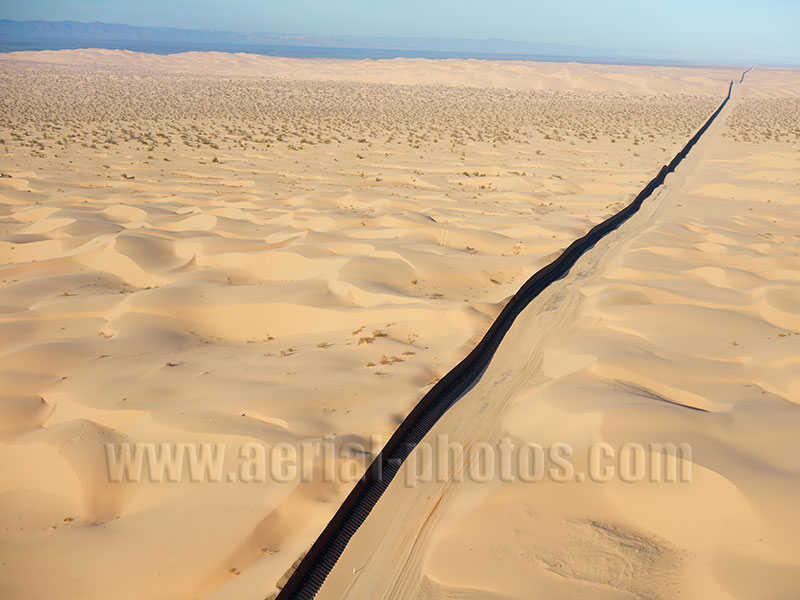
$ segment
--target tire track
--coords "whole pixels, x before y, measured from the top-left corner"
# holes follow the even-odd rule
[[[477,346],[427,393],[401,424],[355,486],[326,527],[301,561],[275,600],[312,600],[343,552],[349,541],[365,520],[397,473],[404,461],[438,420],[476,381],[489,363],[513,322],[526,306],[550,284],[566,275],[579,258],[605,236],[612,232],[639,210],[643,202],[662,184],[669,173],[673,172],[714,121],[730,99],[733,85],[731,80],[727,95],[712,115],[676,155],[639,193],[632,202],[576,240],[556,259],[533,275],[509,301]],[[743,79],[749,69],[742,74],[740,84]]]

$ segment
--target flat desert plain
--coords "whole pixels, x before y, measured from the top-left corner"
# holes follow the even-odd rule
[[[11,598],[268,598],[323,529],[368,461],[426,391],[470,350],[521,283],[576,238],[631,200],[718,106],[743,69],[643,67],[460,60],[338,61],[204,53],[159,56],[120,51],[80,50],[5,54],[0,59],[0,172],[0,595]],[[519,441],[564,442],[579,450],[591,442],[668,441],[692,443],[693,480],[682,484],[445,482],[417,488],[394,484],[345,552],[319,597],[527,598],[539,588],[546,597],[664,598],[786,597],[798,584],[800,524],[791,507],[797,496],[799,361],[800,78],[796,72],[757,69],[749,73],[712,129],[642,213],[613,234],[521,315],[485,376],[436,428],[470,444],[510,436]],[[326,455],[303,456],[311,478],[253,471],[250,450],[313,446],[332,444],[338,461],[328,478]],[[142,454],[148,471],[116,477],[122,447],[184,455],[186,466]],[[189,450],[215,460],[194,472]],[[492,410],[478,419],[474,411],[489,399]]]

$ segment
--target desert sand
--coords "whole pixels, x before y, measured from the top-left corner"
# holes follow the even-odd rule
[[[415,461],[410,459],[352,541],[320,592],[319,598],[634,598],[792,598],[800,584],[800,520],[794,507],[800,491],[799,467],[800,381],[800,168],[797,74],[786,74],[782,85],[796,94],[767,98],[766,75],[734,89],[732,102],[690,155],[643,210],[584,257],[569,276],[551,286],[520,315],[480,382],[440,421],[427,438],[442,434],[472,449],[471,462],[479,461],[478,444],[497,447],[502,438],[546,447],[565,442],[575,451],[568,481],[502,482],[499,473],[490,481],[424,481],[413,487],[401,485]],[[633,441],[645,449],[646,465],[653,464],[649,442],[689,443],[691,454],[681,456],[688,478],[627,481],[618,476],[602,482],[586,480],[591,445],[601,442],[616,450]]]
[[[241,449],[250,443],[301,445],[330,437],[375,451],[431,385],[465,355],[523,281],[578,236],[630,200],[712,112],[741,70],[446,60],[336,61],[193,53],[165,57],[117,51],[88,50],[7,54],[0,58],[4,102],[0,106],[0,206],[0,354],[2,429],[0,440],[0,593],[14,598],[266,598],[320,532],[351,487],[352,479],[248,483],[237,480]],[[351,598],[372,586],[383,596],[525,597],[533,584],[570,598],[575,590],[605,590],[610,598],[700,593],[725,598],[718,570],[748,578],[742,562],[756,558],[789,586],[797,555],[791,536],[791,425],[798,392],[792,355],[776,347],[797,341],[797,169],[797,74],[755,70],[696,159],[673,179],[651,209],[608,243],[579,286],[571,276],[561,282],[566,295],[541,332],[531,333],[543,303],[530,306],[491,367],[513,374],[481,433],[467,426],[481,385],[438,425],[478,440],[506,433],[535,440],[639,439],[671,427],[696,445],[696,483],[670,492],[610,485],[455,485],[401,571],[398,558],[410,545],[388,542],[359,573]],[[225,444],[223,481],[109,481],[105,443]],[[395,485],[354,550],[367,553],[387,533],[414,540],[430,498]],[[616,543],[634,550],[595,573],[572,547],[607,552]],[[347,555],[322,592],[336,598],[353,583],[354,558]],[[728,556],[723,537],[689,535],[700,521],[728,532],[744,551]],[[650,569],[654,584],[630,587],[636,569]],[[755,395],[772,410],[748,422]],[[650,507],[686,503],[672,520]],[[750,518],[739,532],[723,526],[725,516]],[[726,340],[709,341],[708,327],[725,329]],[[710,411],[702,422],[682,404]],[[414,508],[396,523],[397,503]]]

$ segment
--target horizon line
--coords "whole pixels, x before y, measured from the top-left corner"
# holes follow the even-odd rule
[[[496,37],[474,38],[452,37],[390,36],[339,34],[330,35],[184,28],[166,25],[136,25],[100,21],[50,20],[39,19],[22,21],[0,18],[0,22],[19,24],[64,24],[95,25],[146,30],[170,31],[204,35],[225,35],[243,38],[250,36],[265,36],[269,40],[148,40],[125,38],[91,38],[84,35],[69,38],[64,32],[35,34],[0,32],[0,42],[27,40],[54,44],[72,42],[77,47],[63,48],[35,48],[28,51],[46,50],[77,49],[81,41],[92,42],[107,41],[108,45],[129,46],[136,44],[184,47],[194,44],[221,47],[203,51],[232,52],[224,46],[295,48],[306,50],[363,51],[449,55],[433,57],[394,56],[390,58],[456,58],[486,60],[519,60],[539,62],[576,62],[590,64],[648,65],[669,66],[738,66],[754,64],[764,67],[795,68],[800,67],[800,59],[789,57],[740,57],[724,58],[688,56],[681,57],[667,52],[655,52],[582,46],[555,42],[531,42]],[[426,42],[452,42],[490,44],[511,44],[531,49],[527,52],[522,48],[515,49],[437,48],[424,47]],[[126,49],[147,54],[168,55],[197,50],[182,50],[158,52],[126,48],[105,48],[101,45],[84,48],[111,49]],[[374,59],[380,60],[388,57],[332,57],[344,60]],[[27,50],[0,48],[2,53]],[[260,55],[271,54],[262,52],[243,52]],[[305,55],[296,58],[313,58]],[[416,42],[419,46],[408,46]],[[349,42],[353,45],[342,45]]]

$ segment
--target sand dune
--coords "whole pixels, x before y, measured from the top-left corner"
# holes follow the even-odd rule
[[[730,142],[736,128],[759,129],[742,110],[746,82],[720,120],[643,211],[583,258],[571,275],[553,285],[521,314],[483,377],[436,426],[427,439],[448,432],[450,442],[470,443],[475,464],[480,442],[495,447],[504,437],[519,445],[568,443],[574,451],[571,474],[565,482],[545,476],[534,483],[501,481],[497,474],[487,482],[425,481],[415,487],[401,485],[416,461],[411,458],[352,541],[318,597],[530,598],[532,592],[548,598],[776,598],[790,596],[800,583],[799,522],[791,500],[798,494],[797,444],[800,320],[797,242],[800,223],[799,156],[794,144],[778,142]],[[691,475],[685,480],[651,477],[626,482],[621,460],[618,475],[604,482],[590,479],[590,448],[599,441],[618,451],[628,443],[640,443],[649,465],[664,450],[649,443],[688,443],[692,451],[680,459]],[[763,165],[770,164],[771,177],[761,177]],[[762,109],[775,111],[778,104],[763,102]]]
[[[235,72],[237,77],[276,77],[301,80],[353,81],[384,84],[473,86],[478,81],[482,87],[521,89],[602,91],[606,92],[718,94],[720,87],[742,73],[738,68],[704,68],[598,65],[575,63],[550,63],[523,61],[491,61],[472,59],[439,59],[403,58],[376,60],[303,59],[212,52],[190,52],[161,56],[122,50],[91,49],[10,53],[8,59],[26,65],[47,64],[80,67],[154,71],[159,70],[182,73],[228,75]]]
[[[523,281],[576,237],[628,201],[717,106],[733,70],[411,60],[348,62],[194,53],[165,57],[115,51],[61,51],[2,55],[0,65],[5,101],[0,107],[0,149],[4,155],[0,192],[0,371],[3,380],[0,447],[3,595],[22,598],[264,598],[318,534],[350,487],[351,481],[311,482],[109,482],[104,443],[226,443],[222,472],[236,472],[247,443],[300,445],[336,433],[339,447],[352,440],[375,452],[374,435],[388,436],[432,383],[464,355]],[[680,306],[662,312],[673,320],[696,308],[695,320],[744,328],[729,357],[752,365],[752,379],[772,396],[796,391],[793,362],[761,347],[740,355],[748,343],[796,322],[792,211],[757,221],[760,237],[736,233],[752,212],[725,226],[710,216],[730,195],[773,209],[797,196],[790,168],[773,161],[792,159],[787,97],[768,103],[784,128],[763,147],[737,140],[719,165],[742,167],[740,178],[703,179],[691,191],[707,205],[708,220],[666,229],[628,254],[617,270],[625,285],[597,291],[585,321],[605,323],[612,333],[598,332],[595,354],[575,356],[568,342],[547,353],[548,377],[568,378],[592,368],[590,380],[624,379],[632,397],[640,387],[695,408],[726,414],[737,398],[710,398],[699,375],[692,390],[659,382],[659,370],[644,359],[631,368],[625,349],[602,349],[607,337],[623,341],[651,321],[636,307],[669,298]],[[627,547],[645,563],[667,547],[653,537],[631,543],[635,522],[607,528],[585,520],[565,526],[565,537],[591,548]],[[679,301],[691,285],[660,288],[642,282],[666,280],[670,269],[686,269],[697,284],[711,283],[707,298]],[[730,136],[767,132],[751,100],[741,100],[731,118]],[[438,597],[454,585],[446,566],[425,565],[427,594]],[[651,572],[656,581],[681,561],[682,540],[672,540]],[[702,484],[738,508],[730,483],[711,466]],[[697,343],[695,357],[724,372],[716,346]],[[542,420],[536,410],[520,404],[516,435]],[[576,580],[598,580],[582,563],[562,568]],[[677,331],[653,327],[653,340],[675,346]],[[729,288],[743,280],[759,282],[758,291],[743,297]],[[550,548],[539,554],[546,564],[560,565],[563,551]],[[593,417],[559,425],[592,431]],[[761,190],[781,176],[767,205]],[[671,236],[690,241],[680,255]],[[457,539],[437,532],[437,545]],[[575,408],[542,413],[555,418]]]

